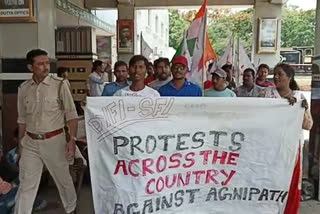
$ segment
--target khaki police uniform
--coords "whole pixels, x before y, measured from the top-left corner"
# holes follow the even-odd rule
[[[69,170],[69,164],[66,155],[67,142],[66,141],[65,134],[62,130],[65,124],[64,121],[65,117],[67,121],[78,118],[75,106],[69,89],[67,84],[63,82],[59,97],[58,92],[62,79],[48,75],[39,85],[33,80],[28,80],[21,84],[18,93],[18,123],[26,125],[26,131],[25,135],[21,141],[22,151],[21,158],[19,163],[20,167],[19,177],[20,181],[19,189],[16,197],[15,214],[31,214],[33,205],[38,189],[42,173],[43,165],[45,165],[52,176],[58,188],[63,205],[67,213],[72,212],[76,206],[76,193]]]

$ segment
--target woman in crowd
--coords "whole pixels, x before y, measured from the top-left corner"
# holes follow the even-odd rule
[[[291,105],[297,102],[297,100],[303,100],[302,105],[305,109],[304,119],[303,124],[303,129],[310,130],[312,126],[313,122],[310,112],[308,109],[308,104],[306,98],[300,90],[298,85],[294,78],[294,71],[293,67],[288,64],[282,63],[277,65],[274,69],[274,79],[275,87],[270,87],[264,88],[263,92],[259,95],[260,97],[275,98],[284,98],[288,100]]]
[[[308,104],[305,97],[299,89],[298,85],[294,78],[294,69],[290,65],[283,63],[277,65],[274,69],[274,79],[275,87],[270,87],[264,88],[263,92],[259,95],[262,97],[273,98],[284,98],[288,100],[290,105],[294,105],[298,100],[302,100],[302,106],[305,110],[302,127],[302,129],[309,130],[312,128],[313,122],[310,112],[308,108]],[[287,206],[284,213],[294,213],[298,210],[299,202],[301,197],[302,161],[302,155],[298,155],[291,183],[288,197],[288,201],[292,204],[296,204],[298,206]],[[303,143],[303,133],[301,133],[300,146],[300,150],[299,154],[302,154]]]

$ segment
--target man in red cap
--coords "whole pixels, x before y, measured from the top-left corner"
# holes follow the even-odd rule
[[[160,88],[159,91],[160,95],[163,96],[202,96],[202,92],[199,86],[188,81],[185,77],[188,71],[188,63],[187,59],[183,56],[176,56],[172,61],[171,71],[173,76],[173,80],[172,80],[168,83]]]

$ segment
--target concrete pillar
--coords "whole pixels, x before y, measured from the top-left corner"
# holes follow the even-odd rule
[[[313,55],[320,55],[320,0],[317,0],[316,13],[316,24],[315,41],[315,54]]]
[[[315,42],[314,47],[315,45],[315,51],[313,59],[312,72],[312,76],[311,107],[311,111],[314,122],[312,129],[310,133],[310,143],[309,150],[313,157],[313,161],[310,163],[311,167],[311,172],[312,178],[316,178],[314,179],[319,181],[318,197],[319,202],[320,200],[320,133],[320,92],[320,0],[317,0],[316,15],[316,23]]]
[[[17,116],[16,103],[17,99],[16,97],[18,87],[24,79],[30,78],[31,73],[27,70],[25,56],[28,51],[35,48],[40,48],[46,50],[52,60],[53,68],[55,64],[55,42],[56,14],[56,5],[55,0],[34,0],[36,22],[30,23],[0,23],[0,78],[0,96],[1,108],[0,129],[3,134],[4,149],[7,150],[13,146],[14,146],[13,137],[13,131],[17,126],[16,122]]]
[[[119,3],[118,6],[118,20],[130,20],[134,21],[134,36],[133,34],[134,45],[136,45],[135,43],[136,31],[135,12],[134,5],[133,1],[130,1],[130,3]],[[119,53],[118,51],[118,60],[120,60],[124,61],[128,63],[130,59],[134,54],[135,53]],[[117,37],[117,41],[118,43],[119,36],[118,34]],[[135,49],[136,48],[133,48],[133,52]],[[123,1],[118,1],[121,2]]]
[[[271,68],[275,66],[280,60],[280,52],[281,30],[281,22],[282,4],[273,4],[268,2],[270,1],[261,0],[257,0],[255,1],[254,10],[253,33],[253,37],[254,63],[256,67],[260,64],[263,63],[268,64]],[[259,23],[259,18],[276,18],[279,20],[278,23],[278,30],[277,41],[276,45],[277,47],[276,53],[258,53],[258,45]]]

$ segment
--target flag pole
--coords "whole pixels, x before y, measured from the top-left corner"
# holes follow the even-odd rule
[[[205,10],[204,21],[204,33],[203,46],[203,50],[202,65],[203,63],[202,69],[203,67],[202,76],[202,96],[204,96],[204,91],[205,91],[204,87],[205,79],[206,79],[205,75],[207,75],[206,66],[206,62],[205,64],[206,60],[205,55],[206,49],[206,45],[207,29],[207,5],[204,6],[206,6]]]
[[[142,43],[143,39],[142,34],[142,30],[140,33],[140,54],[143,55],[143,51],[142,53],[143,50],[142,49]]]

